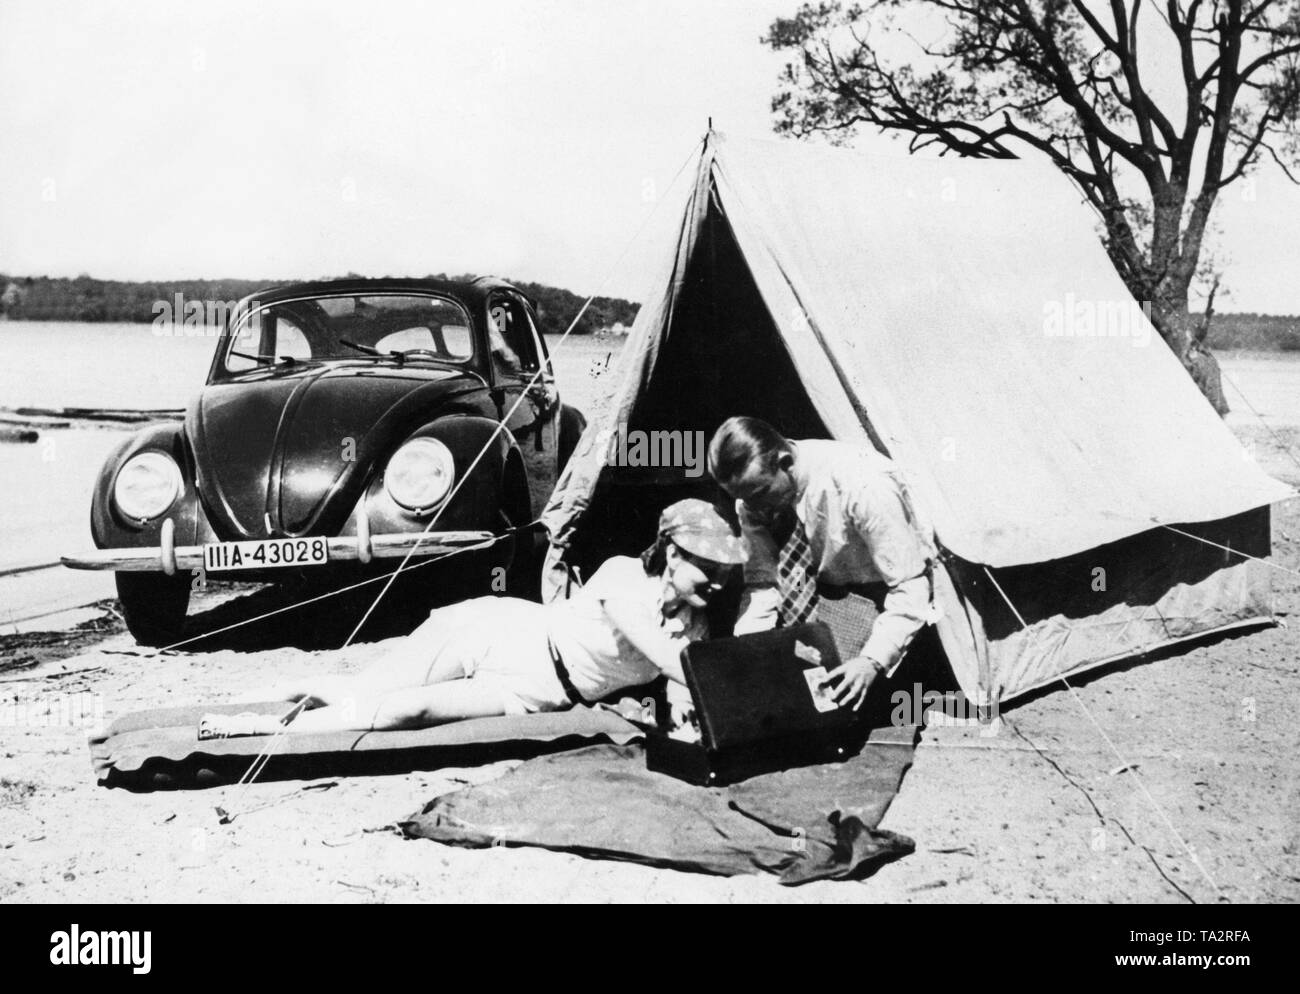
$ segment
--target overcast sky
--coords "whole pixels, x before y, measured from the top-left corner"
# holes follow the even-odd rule
[[[368,275],[487,271],[592,292],[637,295],[647,267],[636,252],[609,271],[713,117],[718,129],[757,138],[771,135],[769,104],[783,60],[758,42],[773,17],[794,12],[799,0],[604,2],[237,2],[0,2],[0,271],[130,279],[200,277],[295,278],[356,272]],[[1232,295],[1225,309],[1300,313],[1300,192],[1268,169],[1245,196],[1230,190],[1219,212]]]

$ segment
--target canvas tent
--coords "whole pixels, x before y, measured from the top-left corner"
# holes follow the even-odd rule
[[[657,511],[682,495],[719,496],[708,477],[691,477],[682,468],[609,465],[608,431],[712,431],[730,414],[762,416],[792,438],[830,437],[876,447],[897,461],[943,552],[936,574],[937,632],[963,692],[982,703],[1014,697],[1070,673],[1198,635],[1271,620],[1269,569],[1221,546],[1255,557],[1270,553],[1269,505],[1291,493],[1256,467],[1134,304],[1095,236],[1095,220],[1069,182],[1044,163],[870,154],[782,141],[738,140],[711,132],[704,141],[675,226],[618,365],[608,376],[604,410],[582,437],[543,517],[552,539],[547,577],[553,580],[575,565],[586,575],[609,554],[635,554],[653,537]],[[1173,525],[1216,544],[1197,541],[1160,526]]]

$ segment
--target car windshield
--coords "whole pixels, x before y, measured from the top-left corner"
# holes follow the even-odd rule
[[[465,362],[474,356],[473,338],[468,315],[459,304],[447,298],[412,294],[326,295],[288,301],[253,309],[242,318],[228,341],[223,366],[231,374],[277,365],[334,360],[394,359],[405,362]]]

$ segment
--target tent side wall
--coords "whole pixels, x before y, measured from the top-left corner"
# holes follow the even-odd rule
[[[1124,285],[1094,234],[1095,219],[1066,178],[1049,164],[1020,160],[962,160],[853,153],[798,143],[718,140],[713,173],[721,206],[814,404],[833,437],[851,442],[871,440],[897,463],[945,547],[971,561],[1012,567],[1067,557],[1167,523],[1220,520],[1291,496],[1291,490],[1262,472],[1211,408]]]
[[[935,590],[945,616],[938,631],[963,692],[978,703],[1005,702],[1066,676],[1206,634],[1271,622],[1271,575],[1267,565],[1242,556],[1267,557],[1270,546],[1270,510],[1267,506],[1214,522],[1176,526],[1208,541],[1204,543],[1161,527],[1071,557],[1047,563],[990,570],[996,586],[983,566],[949,556]]]

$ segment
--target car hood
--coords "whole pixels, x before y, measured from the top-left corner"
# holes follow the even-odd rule
[[[399,367],[320,365],[298,370],[269,371],[254,378],[207,385],[186,411],[186,431],[195,457],[198,488],[215,531],[223,538],[242,539],[336,533],[352,510],[376,463],[385,458],[402,438],[434,416],[450,397],[484,385],[476,376],[460,371],[423,367]]]

